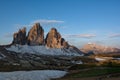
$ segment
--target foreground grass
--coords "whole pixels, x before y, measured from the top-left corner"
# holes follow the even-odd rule
[[[68,74],[62,78],[58,79],[53,79],[56,80],[120,80],[120,67],[98,67],[100,68],[96,67],[97,68],[93,67],[95,68],[91,68],[76,70],[70,70]]]
[[[94,69],[84,70],[74,74],[68,75],[71,77],[76,78],[89,77],[100,76],[110,74],[116,73],[120,73],[120,68],[99,68],[101,69],[97,68],[99,69],[92,68]]]

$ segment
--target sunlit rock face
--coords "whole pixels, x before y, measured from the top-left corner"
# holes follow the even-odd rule
[[[14,33],[13,40],[13,44],[16,44],[25,45],[25,44],[33,46],[40,45],[44,45],[48,47],[49,48],[64,48],[68,49],[72,46],[70,45],[69,45],[67,41],[63,38],[62,37],[60,33],[58,32],[56,28],[51,28],[51,29],[46,36],[45,40],[44,37],[44,30],[40,24],[41,23],[35,23],[31,29],[29,31],[27,37],[26,34],[26,28],[21,29],[16,33]]]
[[[63,39],[61,35],[57,30],[56,28],[52,28],[48,33],[45,40],[46,46],[50,48],[68,48],[69,46],[69,44]]]
[[[43,45],[44,43],[44,31],[41,25],[39,24],[41,23],[37,23],[35,24],[34,24],[32,28],[30,30],[27,37],[27,41],[28,45]]]
[[[19,30],[18,32],[14,33],[13,37],[13,41],[12,44],[16,44],[25,45],[26,43],[26,28],[24,26],[24,28]]]

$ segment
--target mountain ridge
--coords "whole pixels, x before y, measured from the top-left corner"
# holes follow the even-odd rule
[[[80,50],[86,53],[92,52],[96,54],[97,53],[119,53],[120,51],[120,49],[108,46],[106,46],[94,43],[87,43],[89,44],[85,44]]]

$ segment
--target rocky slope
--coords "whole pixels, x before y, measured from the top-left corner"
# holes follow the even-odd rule
[[[81,50],[80,48],[80,50],[86,53],[96,53],[94,54],[99,53],[120,53],[120,49],[106,46],[100,45],[93,43],[89,43],[85,45],[84,46]]]
[[[23,53],[21,52],[17,53],[12,51],[6,50],[6,46],[2,47],[4,46],[0,46],[0,66],[1,64],[0,69],[0,71],[7,71],[22,70],[32,70],[36,69],[34,70],[39,69],[59,69],[64,70],[69,68],[69,67],[78,63],[79,62],[75,60],[75,62],[73,58],[75,58],[75,56],[70,56],[58,55],[60,56],[46,55],[34,54],[27,52]]]

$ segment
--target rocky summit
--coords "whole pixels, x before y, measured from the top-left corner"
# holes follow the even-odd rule
[[[68,48],[69,46],[69,44],[63,39],[65,38],[62,38],[60,34],[57,30],[58,29],[52,28],[49,33],[48,33],[46,37],[45,42],[47,46],[47,47],[54,48]]]
[[[26,28],[24,26],[24,28],[19,30],[18,32],[14,33],[13,37],[13,41],[12,44],[16,44],[25,45],[26,43]]]
[[[42,27],[39,23],[35,23],[37,24],[34,24],[32,28],[30,30],[27,37],[27,41],[28,45],[43,45],[44,43],[44,31]]]
[[[45,39],[44,38],[44,30],[40,24],[41,23],[35,23],[28,33],[27,37],[26,34],[26,28],[20,29],[18,32],[14,33],[13,37],[13,41],[12,44],[15,45],[16,44],[25,45],[25,44],[33,46],[40,45],[45,45],[50,48],[69,48],[70,46],[67,41],[65,41],[64,37],[63,39],[60,33],[58,32],[56,28],[52,28],[48,33]]]

